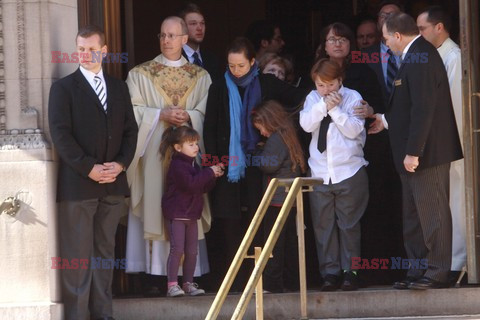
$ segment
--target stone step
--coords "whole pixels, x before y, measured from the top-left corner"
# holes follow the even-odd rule
[[[461,315],[439,316],[427,316],[405,317],[389,317],[383,318],[385,317],[378,318],[380,317],[360,318],[335,318],[321,319],[324,320],[379,320],[476,320],[480,319],[480,314],[476,315]],[[318,320],[316,319],[309,319],[312,320]]]
[[[402,317],[431,317],[426,319],[436,319],[440,316],[464,316],[468,319],[480,319],[473,315],[480,314],[480,287],[469,287],[428,290],[394,290],[389,287],[377,287],[359,290],[354,292],[330,292],[308,291],[308,319],[343,318],[375,318],[376,320],[389,318],[398,319]],[[114,316],[116,320],[124,320],[193,319],[204,319],[215,297],[212,293],[200,297],[160,298],[122,298],[114,299]],[[300,299],[298,293],[286,293],[282,294],[264,294],[264,320],[300,319]],[[230,319],[237,303],[240,298],[240,294],[233,294],[228,296],[222,309],[217,319]],[[246,313],[243,319],[255,319],[255,301],[253,296]],[[441,319],[451,319],[447,317]]]

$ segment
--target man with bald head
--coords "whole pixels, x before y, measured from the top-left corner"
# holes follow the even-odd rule
[[[380,35],[381,41],[374,45],[364,49],[364,51],[371,57],[379,57],[379,59],[370,59],[369,67],[371,67],[375,72],[382,89],[382,96],[384,101],[384,105],[387,105],[389,96],[391,92],[391,81],[395,74],[396,70],[398,70],[399,60],[397,56],[393,55],[385,44],[381,36]],[[400,13],[403,9],[400,3],[394,0],[382,1],[379,6],[377,21],[377,26],[379,34],[382,35],[382,27],[386,18],[395,13]]]
[[[357,45],[358,49],[362,50],[369,47],[377,44],[380,42],[380,38],[379,33],[377,29],[377,25],[375,21],[370,19],[366,19],[361,21],[356,30],[356,35]]]
[[[413,18],[401,12],[387,18],[382,28],[383,35],[386,45],[397,55],[401,57],[402,62],[394,81],[385,115],[375,114],[375,121],[368,133],[375,133],[388,128],[394,162],[402,182],[403,210],[403,225],[404,243],[408,258],[412,260],[405,280],[394,283],[396,289],[425,289],[446,287],[451,264],[452,250],[452,226],[449,202],[449,177],[450,163],[463,157],[449,90],[448,78],[441,58],[435,47],[419,35],[417,26]]]
[[[164,20],[158,35],[161,52],[158,56],[133,68],[128,75],[127,82],[139,130],[136,154],[127,172],[127,176],[132,194],[131,198],[127,240],[127,272],[143,272],[156,275],[166,275],[166,261],[168,257],[169,245],[162,213],[161,200],[164,189],[164,174],[167,163],[159,158],[158,152],[164,130],[171,126],[191,126],[202,136],[204,116],[208,91],[211,81],[209,74],[202,68],[187,61],[182,55],[182,46],[186,44],[188,39],[188,30],[184,20],[172,15]],[[204,239],[203,227],[209,227],[210,216],[208,211],[204,210],[204,223],[199,224],[199,236]],[[197,264],[196,275],[208,272],[208,261],[202,265]],[[202,240],[198,259],[202,258],[202,248],[207,248]],[[200,151],[204,152],[203,143],[200,143]]]

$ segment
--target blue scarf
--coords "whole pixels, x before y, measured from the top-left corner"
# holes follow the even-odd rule
[[[234,77],[228,68],[225,73],[225,77],[228,91],[230,116],[230,135],[229,154],[230,158],[227,177],[229,182],[237,182],[245,176],[245,170],[246,166],[245,157],[245,153],[254,150],[259,138],[258,132],[251,122],[251,111],[261,100],[261,92],[260,83],[258,77],[259,70],[256,61],[247,74],[239,78]],[[245,93],[242,102],[237,85],[245,89]]]

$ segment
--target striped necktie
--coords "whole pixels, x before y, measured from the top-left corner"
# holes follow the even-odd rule
[[[197,52],[194,52],[192,56],[194,59],[193,63],[203,68],[203,64],[199,57],[199,56]]]
[[[106,111],[106,94],[104,86],[102,81],[100,77],[99,76],[95,76],[94,78],[95,86],[95,91],[99,99],[104,110]]]
[[[393,87],[393,82],[398,71],[398,69],[395,58],[391,50],[389,48],[386,52],[390,55],[389,56],[387,64],[387,74],[386,85],[388,94],[390,95],[392,91]]]

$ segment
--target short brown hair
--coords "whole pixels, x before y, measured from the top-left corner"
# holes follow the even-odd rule
[[[280,56],[275,53],[266,53],[258,60],[260,71],[261,69],[262,73],[266,66],[270,63],[277,65],[284,69],[285,75],[286,80],[288,75],[294,74],[293,73],[293,65],[291,61],[286,58]]]
[[[197,4],[190,2],[188,3],[187,3],[179,13],[178,16],[185,20],[186,15],[192,13],[196,13],[201,15],[204,16],[200,8]]]
[[[392,34],[397,32],[403,35],[410,36],[415,36],[419,34],[419,30],[415,21],[411,16],[405,13],[397,13],[388,17],[385,21],[385,26],[387,31]]]
[[[251,61],[254,57],[255,59],[255,52],[254,48],[252,44],[247,38],[243,37],[236,37],[238,38],[234,39],[227,49],[227,56],[231,53],[243,53],[248,60]]]
[[[94,35],[98,35],[100,38],[100,45],[103,47],[105,44],[105,35],[103,31],[103,29],[98,26],[94,25],[87,25],[85,26],[84,26],[79,29],[76,37],[75,39],[76,41],[78,37],[86,38],[90,37]]]
[[[343,79],[344,78],[342,69],[339,64],[326,58],[324,58],[317,61],[313,66],[311,70],[311,75],[312,81],[316,81],[317,77],[323,80],[328,81],[332,81],[339,78]]]

